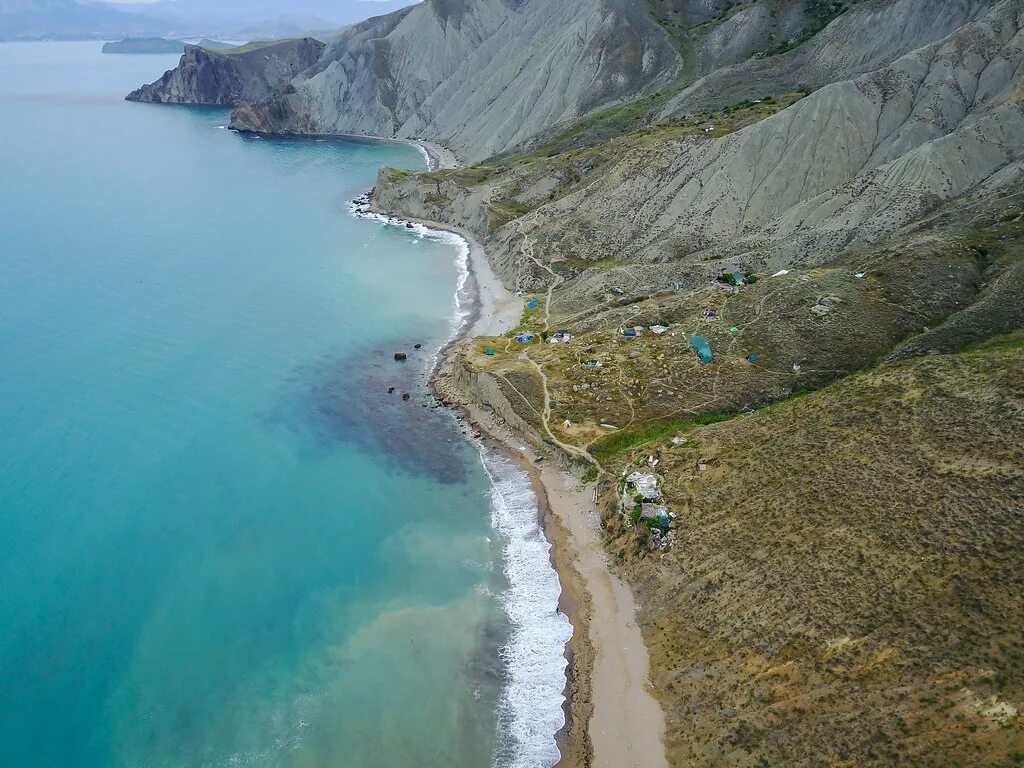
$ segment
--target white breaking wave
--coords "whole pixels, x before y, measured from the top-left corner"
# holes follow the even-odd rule
[[[540,526],[538,501],[526,472],[509,459],[496,454],[477,441],[481,462],[490,480],[492,525],[501,535],[504,543],[503,569],[510,586],[501,603],[511,625],[511,636],[501,652],[507,676],[498,707],[499,743],[494,760],[495,768],[552,768],[561,758],[555,737],[565,724],[564,706],[568,664],[565,649],[574,631],[567,617],[557,610],[562,587],[550,560],[550,546]],[[470,245],[461,235],[369,211],[369,194],[349,204],[349,210],[356,217],[374,220],[424,238],[449,243],[457,247],[455,261],[458,274],[448,340],[436,350],[429,369],[433,371],[443,350],[463,333],[470,317],[472,297],[468,295]]]
[[[468,241],[457,233],[431,228],[419,223],[412,222],[370,211],[365,207],[369,204],[368,194],[348,204],[349,210],[355,217],[374,220],[421,238],[442,242],[455,246],[456,252],[454,261],[458,273],[453,302],[453,313],[450,321],[449,334],[444,343],[435,352],[430,363],[429,370],[434,370],[438,363],[441,352],[461,335],[465,329],[471,314],[470,306],[472,299],[467,290],[470,273],[469,263],[470,247]]]
[[[495,768],[551,768],[561,757],[554,737],[565,724],[564,706],[568,664],[565,648],[574,631],[566,616],[557,610],[562,587],[550,559],[550,545],[540,527],[538,501],[526,473],[511,460],[495,454],[478,443],[482,464],[492,483],[491,498],[492,524],[502,535],[504,543],[504,570],[510,586],[502,602],[511,625],[511,636],[502,651],[507,677],[499,705],[500,744],[495,759]]]

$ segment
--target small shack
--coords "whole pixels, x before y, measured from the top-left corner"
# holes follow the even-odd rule
[[[645,503],[641,505],[641,518],[654,521],[665,529],[669,528],[671,520],[667,506],[659,504]]]
[[[627,476],[625,484],[625,492],[631,496],[635,494],[640,496],[644,502],[657,502],[661,497],[661,493],[656,476],[652,473],[644,473],[636,471]]]
[[[702,362],[706,364],[711,363],[714,359],[710,343],[706,336],[694,336],[690,338],[690,343],[697,353]]]

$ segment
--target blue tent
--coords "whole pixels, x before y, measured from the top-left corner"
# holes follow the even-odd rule
[[[521,343],[528,343],[532,341],[534,337],[533,335],[524,333],[517,336],[515,340]]]
[[[536,300],[533,300],[528,302],[526,306],[530,309],[534,309],[538,308],[539,304]]]
[[[623,331],[623,336],[627,338],[633,338],[637,336],[637,332],[633,329],[627,329]]]
[[[697,353],[703,363],[710,363],[714,360],[709,340],[705,337],[701,336],[695,336],[690,338],[690,343]]]

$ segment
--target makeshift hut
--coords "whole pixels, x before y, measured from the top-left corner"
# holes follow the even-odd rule
[[[626,493],[631,495],[636,494],[640,496],[644,501],[651,502],[655,502],[661,498],[661,493],[656,476],[651,473],[644,473],[636,471],[627,476],[625,485]]]
[[[659,504],[645,503],[641,505],[641,518],[655,521],[662,527],[667,529],[670,525],[671,520],[667,506]]]

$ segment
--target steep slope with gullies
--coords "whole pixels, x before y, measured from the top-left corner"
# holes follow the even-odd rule
[[[829,85],[749,126],[720,137],[731,116],[703,119],[696,134],[687,122],[668,123],[588,149],[487,166],[475,178],[467,172],[397,180],[384,175],[376,193],[382,207],[477,228],[487,240],[495,263],[509,282],[531,289],[547,286],[553,277],[543,265],[567,261],[587,264],[609,260],[637,263],[630,282],[645,272],[643,265],[687,264],[706,275],[706,262],[730,258],[730,268],[765,269],[823,262],[856,245],[874,243],[946,202],[972,192],[1013,187],[1024,173],[1024,111],[1019,84],[1024,67],[1024,8],[1015,0],[1007,0],[944,39],[914,51],[876,72]],[[494,228],[484,211],[490,200],[508,203],[517,214]],[[651,292],[671,286],[649,283],[645,289]],[[654,266],[647,272],[665,276],[666,269]],[[530,259],[520,256],[527,245]]]
[[[353,133],[432,140],[446,145],[465,161],[477,161],[516,145],[548,126],[574,119],[596,107],[666,86],[675,76],[681,62],[668,34],[637,4],[626,0],[572,0],[554,3],[547,0],[428,0],[418,6],[355,26],[333,42],[316,66],[294,82],[294,92],[238,108],[231,123],[236,129],[270,133]]]
[[[709,25],[694,28],[690,32],[701,39],[702,58],[701,77],[669,100],[662,110],[661,117],[697,112],[806,86],[812,88],[855,77],[887,65],[899,57],[949,35],[963,25],[979,18],[992,6],[991,0],[805,0],[781,5],[755,4]],[[822,32],[791,50],[785,49],[802,39],[804,31],[836,5],[845,9]],[[752,56],[759,50],[774,51],[783,51],[778,55]],[[736,56],[735,51],[746,51],[750,58]],[[763,40],[769,34],[774,47]]]
[[[234,106],[242,101],[265,98],[283,88],[299,73],[316,63],[325,45],[312,37],[268,43],[255,43],[222,51],[216,51],[193,45],[187,45],[178,67],[165,73],[158,81],[140,88],[127,96],[127,100],[142,102]]]

